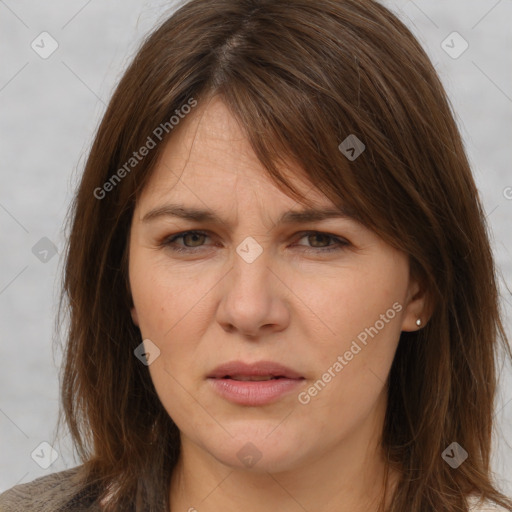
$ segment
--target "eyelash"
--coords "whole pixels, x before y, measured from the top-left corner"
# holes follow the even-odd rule
[[[347,241],[330,234],[318,231],[310,231],[301,233],[299,240],[310,235],[323,235],[337,242],[333,245],[321,248],[309,248],[302,246],[305,252],[324,253],[328,253],[342,250],[351,244]],[[166,247],[177,253],[185,253],[198,252],[194,249],[198,249],[203,246],[198,246],[197,248],[187,247],[181,247],[173,245],[176,240],[185,238],[183,237],[190,234],[195,234],[209,236],[207,232],[196,230],[191,230],[174,235],[163,240],[160,244],[161,246]]]

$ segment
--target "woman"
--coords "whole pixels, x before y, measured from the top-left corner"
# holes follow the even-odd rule
[[[63,298],[69,300],[70,324],[62,384],[63,414],[84,464],[12,489],[0,496],[1,510],[287,511],[454,511],[512,510],[512,504],[493,484],[489,465],[498,342],[510,353],[500,318],[494,268],[481,205],[445,92],[427,56],[409,30],[385,8],[374,1],[338,0],[191,0],[162,24],[144,43],[117,88],[98,131],[73,205]]]

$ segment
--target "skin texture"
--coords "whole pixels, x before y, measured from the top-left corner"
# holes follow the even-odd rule
[[[377,510],[379,494],[382,490],[384,465],[379,445],[386,406],[385,383],[402,330],[415,330],[417,317],[425,321],[423,292],[409,274],[408,258],[351,218],[336,218],[305,224],[275,225],[282,212],[304,207],[278,189],[264,172],[241,129],[219,96],[206,103],[197,107],[173,133],[135,209],[130,233],[129,276],[134,304],[131,314],[144,339],[151,339],[161,353],[148,367],[160,400],[181,431],[182,452],[170,485],[172,510],[216,511],[220,510],[341,511]],[[215,394],[206,377],[217,365],[234,360],[249,362],[268,360],[279,362],[299,372],[305,379],[299,388],[272,404],[256,407],[236,405]],[[298,400],[298,391],[308,390],[350,348],[353,341],[398,302],[400,308],[368,342],[306,405]],[[146,212],[170,202],[212,210],[225,220],[219,224],[161,217],[143,223]],[[235,250],[250,235],[264,251],[249,264]],[[181,254],[162,244],[169,237],[190,230],[206,231],[208,236],[190,236],[174,241],[174,247],[189,247],[190,252]],[[250,468],[236,454],[249,442],[260,459]],[[311,189],[300,169],[291,167],[285,170],[302,192]],[[303,234],[308,231],[320,231],[350,243],[328,253],[321,248],[337,245],[333,238]],[[319,208],[335,206],[314,188],[307,193]]]

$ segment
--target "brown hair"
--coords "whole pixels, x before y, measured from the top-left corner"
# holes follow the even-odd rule
[[[512,503],[495,489],[491,480],[490,457],[498,340],[511,355],[500,317],[495,271],[482,208],[459,133],[446,94],[429,59],[411,32],[386,8],[372,0],[190,0],[160,25],[144,42],[115,91],[97,133],[70,214],[70,231],[61,304],[68,299],[70,320],[62,377],[62,411],[76,448],[84,464],[84,483],[95,485],[104,496],[109,488],[114,494],[106,510],[167,510],[170,475],[179,455],[179,431],[159,401],[147,369],[132,353],[141,342],[141,334],[130,318],[131,299],[127,271],[127,240],[135,204],[172,130],[98,200],[96,191],[104,186],[162,124],[193,97],[201,104],[220,94],[245,131],[253,149],[278,187],[306,203],[279,171],[280,165],[295,161],[315,185],[336,204],[354,211],[358,219],[389,243],[409,255],[412,270],[423,282],[432,306],[432,318],[422,330],[402,334],[388,381],[388,410],[382,440],[390,462],[402,474],[389,511],[467,511],[465,498],[472,492],[511,508]],[[456,471],[441,459],[442,451],[455,440],[470,456]],[[367,146],[358,158],[350,162],[337,146],[352,133]]]

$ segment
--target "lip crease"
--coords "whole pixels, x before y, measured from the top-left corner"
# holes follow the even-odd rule
[[[296,371],[278,363],[270,361],[262,361],[250,364],[239,361],[233,361],[219,366],[208,375],[207,380],[211,385],[214,391],[223,398],[237,405],[254,406],[261,406],[275,402],[297,388],[305,378]],[[251,377],[272,377],[267,380],[237,380]]]
[[[261,361],[253,363],[247,363],[240,361],[233,361],[221,365],[215,368],[208,376],[208,378],[243,377],[262,377],[266,376],[275,377],[281,377],[289,379],[303,379],[304,377],[294,370],[275,362],[269,361]]]

